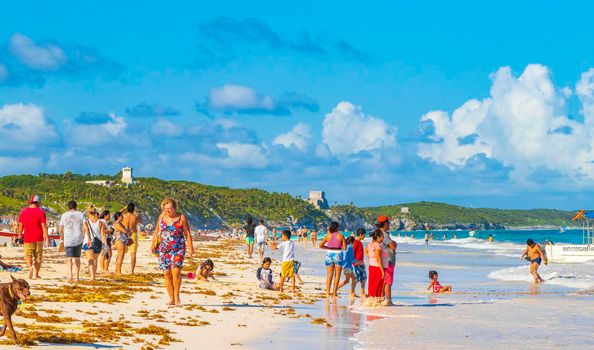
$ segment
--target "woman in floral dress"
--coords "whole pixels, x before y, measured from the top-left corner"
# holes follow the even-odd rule
[[[159,264],[160,268],[164,273],[165,282],[170,301],[167,305],[176,306],[181,304],[179,296],[181,287],[181,271],[186,250],[187,243],[190,257],[194,254],[193,248],[191,234],[188,222],[185,216],[177,212],[177,204],[175,200],[171,199],[165,199],[161,204],[162,212],[155,228],[152,247],[156,247],[159,258]]]

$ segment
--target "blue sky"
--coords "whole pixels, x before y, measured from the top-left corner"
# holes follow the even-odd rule
[[[571,209],[588,206],[594,189],[594,91],[594,45],[589,15],[593,6],[587,2],[510,2],[355,2],[325,3],[305,1],[289,5],[272,2],[179,2],[174,6],[158,2],[78,2],[42,3],[24,1],[4,5],[0,21],[0,175],[45,172],[115,173],[123,166],[133,166],[137,175],[189,180],[233,187],[256,187],[304,196],[311,189],[325,190],[331,202],[375,205],[424,200],[442,201],[476,207],[526,208],[543,207]]]

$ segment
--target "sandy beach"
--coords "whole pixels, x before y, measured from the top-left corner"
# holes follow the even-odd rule
[[[137,275],[127,275],[127,259],[124,264],[124,276],[101,275],[95,283],[88,282],[88,274],[82,273],[80,284],[70,285],[65,281],[66,267],[63,256],[54,248],[46,249],[40,280],[30,280],[32,298],[20,306],[13,320],[20,340],[26,345],[41,346],[45,349],[81,348],[90,346],[113,348],[140,349],[164,348],[181,349],[202,348],[206,349],[251,348],[246,345],[250,340],[261,338],[277,329],[289,320],[302,317],[316,323],[315,327],[326,327],[325,322],[295,311],[295,307],[314,303],[321,295],[320,280],[310,277],[295,295],[258,289],[255,280],[255,270],[259,263],[257,258],[248,261],[240,241],[195,241],[196,253],[193,258],[186,259],[184,271],[194,271],[199,263],[208,258],[215,260],[215,282],[201,282],[185,279],[182,285],[182,307],[166,308],[167,297],[155,257],[148,253],[149,241],[142,241],[138,251]],[[0,253],[5,262],[23,266],[22,249],[2,247]],[[2,342],[4,348],[13,348],[12,340],[4,336]],[[9,273],[2,273],[2,281],[10,280]],[[26,278],[26,273],[13,273],[15,277]],[[281,268],[275,259],[273,272]]]
[[[477,239],[462,239],[425,245],[419,240],[394,237],[399,242],[394,289],[395,307],[375,307],[349,298],[347,290],[342,290],[338,299],[327,301],[324,297],[324,251],[303,243],[296,243],[296,256],[302,263],[300,274],[305,282],[296,295],[258,289],[255,280],[255,270],[259,264],[258,258],[248,259],[242,241],[230,240],[196,241],[196,256],[186,260],[184,271],[193,271],[206,257],[214,260],[216,282],[201,282],[185,279],[182,286],[182,307],[169,308],[162,278],[154,257],[148,253],[149,241],[141,241],[138,275],[117,277],[102,275],[95,284],[87,283],[88,275],[83,274],[81,283],[75,286],[66,284],[64,258],[53,249],[46,251],[41,280],[31,280],[32,298],[21,305],[13,319],[20,339],[32,347],[57,348],[194,349],[331,349],[426,349],[439,347],[452,348],[505,349],[521,347],[528,342],[534,347],[576,349],[594,346],[591,330],[594,325],[594,298],[588,266],[548,265],[541,272],[547,282],[538,286],[530,283],[526,264],[518,260],[517,253],[521,245],[510,243],[489,244]],[[427,271],[433,268],[439,269],[441,284],[453,284],[455,293],[444,295],[426,293]],[[22,249],[2,247],[0,251],[5,262],[22,265]],[[273,259],[272,269],[276,273],[280,272],[280,252],[267,252]],[[12,341],[4,336],[2,348],[12,348]],[[124,273],[128,272],[128,260],[124,261]],[[2,273],[4,282],[9,279],[9,273]]]

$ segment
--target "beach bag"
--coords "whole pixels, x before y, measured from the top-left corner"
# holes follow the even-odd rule
[[[82,250],[86,250],[93,249],[94,251],[97,250],[102,247],[102,243],[100,239],[96,237],[95,233],[91,226],[89,221],[87,220],[86,219],[87,226],[93,238],[92,245],[89,247],[87,243],[83,244]]]

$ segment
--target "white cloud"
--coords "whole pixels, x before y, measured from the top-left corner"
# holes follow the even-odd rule
[[[256,89],[240,85],[226,84],[219,88],[213,88],[210,93],[209,103],[211,108],[215,110],[256,110],[273,111],[275,108],[275,104],[274,99],[270,96],[257,93]]]
[[[171,137],[180,136],[183,132],[182,128],[177,124],[169,120],[165,119],[158,119],[152,126],[152,133],[155,135],[161,135]]]
[[[309,143],[312,138],[310,126],[303,123],[299,123],[293,127],[291,131],[277,136],[273,139],[273,145],[281,145],[287,148],[295,147],[301,151],[305,151],[308,147]]]
[[[133,142],[124,133],[127,126],[125,119],[110,112],[108,115],[110,119],[106,122],[101,124],[75,124],[69,131],[68,136],[66,139],[67,143],[73,146],[96,146],[109,144],[118,141],[121,143]]]
[[[454,111],[451,117],[445,112],[439,111],[429,112],[421,118],[422,123],[432,123],[433,129],[426,134],[434,143],[419,143],[418,154],[422,157],[447,166],[453,169],[463,167],[469,159],[479,154],[483,154],[513,168],[513,176],[521,180],[538,169],[543,168],[559,172],[573,178],[584,176],[594,179],[594,141],[591,142],[594,130],[594,70],[584,73],[575,89],[583,104],[584,124],[570,119],[566,116],[566,100],[571,94],[567,88],[556,89],[551,80],[548,68],[537,64],[527,65],[523,73],[517,77],[513,76],[509,67],[500,68],[492,77],[491,97],[483,100],[470,100]]]
[[[266,168],[269,163],[266,149],[262,146],[257,144],[235,143],[217,143],[216,146],[221,150],[225,152],[226,157],[219,157],[193,152],[184,153],[179,157],[182,162],[194,163],[203,167],[230,169],[261,169]]]
[[[40,107],[34,105],[16,104],[8,104],[0,108],[0,150],[8,150],[31,151],[36,149],[41,146],[48,146],[53,145],[59,142],[60,137],[54,126],[49,123]]]
[[[18,33],[16,33],[10,38],[9,47],[12,54],[24,65],[29,68],[39,70],[56,70],[63,66],[67,62],[68,58],[62,49],[56,45],[48,44],[42,46],[38,45],[26,36]]]
[[[396,146],[396,137],[397,129],[389,125],[383,120],[363,113],[360,106],[356,106],[349,102],[340,102],[330,113],[326,114],[323,123],[322,137],[324,142],[328,147],[331,153],[335,155],[347,155],[354,154],[364,151],[381,150],[387,148],[392,148]]]
[[[0,85],[8,80],[8,71],[5,65],[1,63],[0,64]]]

